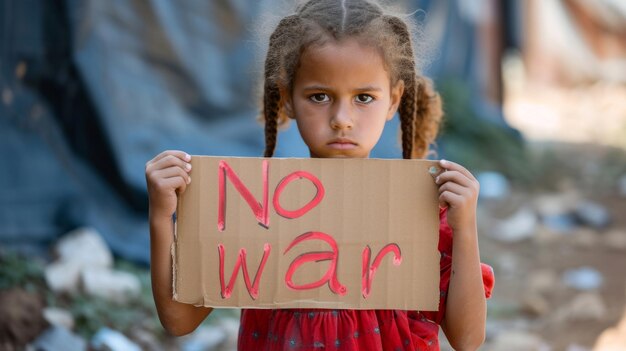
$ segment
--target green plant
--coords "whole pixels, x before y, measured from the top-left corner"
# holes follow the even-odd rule
[[[43,264],[40,260],[29,258],[12,251],[6,251],[2,250],[0,253],[0,290],[3,290],[15,287],[21,287],[30,292],[38,291],[42,291],[45,287],[43,268]]]
[[[438,142],[446,158],[460,162],[473,171],[498,171],[515,181],[526,183],[534,177],[534,169],[531,163],[523,140],[516,132],[476,114],[472,107],[469,87],[463,82],[452,79],[443,79],[437,87],[442,97],[445,116]]]

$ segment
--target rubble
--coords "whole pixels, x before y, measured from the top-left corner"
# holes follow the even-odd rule
[[[226,332],[222,328],[214,326],[199,326],[191,335],[181,339],[181,351],[200,351],[217,349],[226,340],[227,336]]]
[[[583,267],[575,269],[571,269],[564,272],[562,278],[563,282],[566,286],[585,291],[598,289],[603,283],[604,278],[603,278],[602,274],[595,269],[590,267]]]
[[[87,342],[81,337],[60,326],[53,326],[40,335],[35,341],[26,348],[27,351],[87,351]]]
[[[607,308],[605,303],[600,295],[596,292],[585,292],[577,295],[567,304],[559,308],[556,312],[553,317],[557,323],[563,323],[569,321],[601,321],[606,318]]]
[[[132,274],[127,272],[110,270],[99,268],[88,268],[82,271],[81,278],[83,289],[88,295],[100,297],[112,302],[121,303],[126,303],[129,299],[139,295],[141,288],[139,280]]]
[[[75,321],[71,313],[67,310],[61,308],[51,307],[46,307],[43,311],[43,315],[45,319],[50,325],[62,327],[68,330],[73,330]]]
[[[105,327],[100,329],[93,337],[91,341],[91,346],[94,350],[99,351],[141,351],[141,348],[136,344],[130,340],[123,334],[115,330],[110,329]]]
[[[113,261],[112,254],[104,241],[98,232],[93,229],[87,228],[79,228],[65,235],[56,245],[55,250],[59,256],[56,261],[48,265],[45,269],[45,278],[47,283],[51,290],[58,293],[63,292],[76,293],[79,289],[80,275],[83,270],[90,267],[107,268],[112,267]]]

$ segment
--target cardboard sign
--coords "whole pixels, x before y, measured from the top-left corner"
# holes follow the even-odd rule
[[[192,182],[179,198],[175,241],[172,251],[174,266],[174,299],[180,302],[215,307],[390,309],[437,310],[439,301],[439,215],[437,188],[428,170],[437,163],[421,160],[342,159],[278,159],[193,156],[192,161]]]

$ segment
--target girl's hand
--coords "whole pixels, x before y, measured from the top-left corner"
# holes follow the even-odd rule
[[[460,165],[446,160],[441,160],[439,163],[443,170],[435,179],[435,183],[439,186],[439,203],[441,207],[448,207],[447,217],[448,223],[453,230],[457,230],[461,228],[475,228],[476,224],[476,212],[479,190],[479,183],[476,179],[467,169]]]
[[[171,217],[176,210],[177,202],[177,194],[182,194],[185,190],[187,185],[191,183],[191,178],[188,173],[192,170],[190,162],[191,156],[184,152],[180,151],[164,151],[151,160],[146,163],[146,177],[149,200],[150,215],[154,217]]]

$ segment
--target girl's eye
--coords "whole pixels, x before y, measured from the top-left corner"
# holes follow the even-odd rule
[[[323,93],[318,93],[310,96],[309,99],[313,101],[318,103],[325,102],[329,101],[329,98],[327,94]]]
[[[358,94],[356,98],[357,102],[362,103],[366,103],[366,104],[371,102],[374,100],[372,96],[367,94]]]

